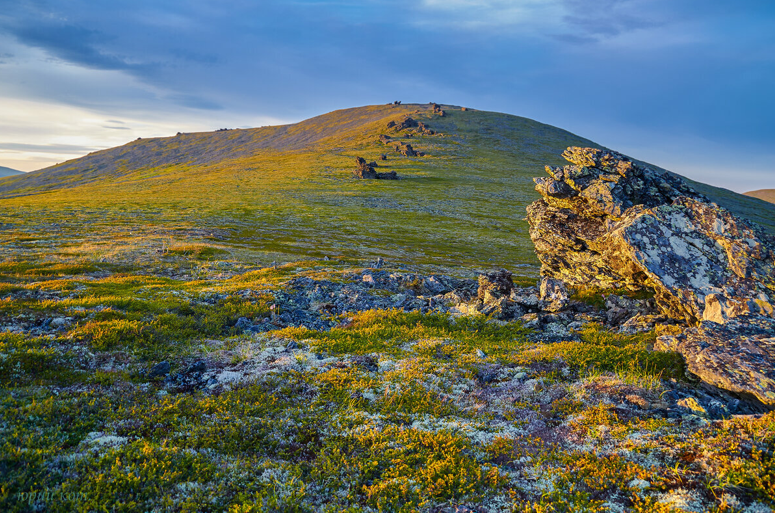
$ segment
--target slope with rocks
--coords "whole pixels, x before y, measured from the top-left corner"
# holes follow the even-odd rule
[[[9,217],[0,224],[29,219],[21,228],[33,226],[43,213],[60,224],[54,231],[41,227],[31,236],[52,252],[67,255],[71,250],[56,247],[60,241],[79,242],[76,248],[98,252],[146,235],[143,240],[156,245],[195,242],[263,262],[340,255],[368,259],[383,257],[414,264],[431,264],[463,270],[502,266],[536,276],[537,263],[524,219],[524,207],[537,198],[531,179],[543,164],[560,165],[560,151],[569,146],[591,146],[595,143],[557,128],[516,116],[443,105],[435,111],[432,104],[401,104],[345,109],[287,126],[191,134],[139,140],[40,171],[0,180],[0,202]],[[775,230],[775,207],[758,200],[707,187],[722,193],[729,208]],[[402,181],[353,181],[352,163],[358,156],[376,164],[375,173],[396,172]],[[86,227],[87,218],[101,221]],[[757,202],[769,208],[748,208]]]

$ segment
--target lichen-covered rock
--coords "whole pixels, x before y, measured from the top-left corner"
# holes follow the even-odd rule
[[[706,321],[680,335],[659,337],[655,345],[656,350],[680,352],[686,360],[688,371],[710,384],[745,397],[755,397],[762,403],[771,408],[775,407],[775,320],[767,317],[749,315],[736,318],[723,325]]]
[[[478,289],[477,293],[480,301],[488,302],[492,299],[498,299],[502,297],[508,297],[511,293],[514,287],[511,272],[503,269],[479,275],[478,280]]]
[[[738,316],[749,314],[772,316],[775,291],[775,240],[758,227],[733,215],[696,192],[678,177],[637,165],[616,152],[587,148],[570,147],[562,154],[572,165],[559,168],[547,167],[548,177],[534,179],[543,198],[528,206],[530,233],[542,264],[542,275],[559,279],[570,285],[596,286],[601,288],[622,287],[654,290],[657,304],[665,315],[695,323],[705,319],[723,323]]]
[[[545,310],[552,312],[558,311],[564,308],[567,304],[569,300],[569,295],[564,283],[560,280],[548,277],[543,277],[540,284],[540,298],[545,304]]]

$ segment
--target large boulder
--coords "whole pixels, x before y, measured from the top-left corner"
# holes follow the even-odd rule
[[[700,195],[677,176],[640,166],[618,153],[590,148],[571,147],[562,154],[572,165],[559,168],[546,167],[549,177],[535,179],[536,189],[543,197],[527,207],[530,234],[542,265],[541,275],[560,279],[570,286],[622,287],[654,290],[656,303],[665,315],[695,324],[707,320],[723,323],[742,315],[772,316],[775,297],[775,240],[756,225],[739,218]]]
[[[655,345],[656,350],[680,352],[686,360],[688,371],[697,376],[707,383],[722,389],[733,392],[744,398],[754,397],[768,408],[775,408],[775,320],[767,317],[745,315],[730,321],[724,325],[706,321],[678,335],[659,337]]]

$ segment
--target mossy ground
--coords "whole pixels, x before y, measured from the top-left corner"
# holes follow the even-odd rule
[[[297,326],[263,334],[243,334],[233,326],[238,318],[268,315],[273,298],[239,296],[240,291],[277,288],[297,276],[341,280],[354,264],[337,261],[309,261],[253,270],[227,261],[197,277],[176,279],[127,266],[115,271],[99,263],[68,264],[7,261],[0,265],[0,316],[5,325],[16,322],[19,330],[0,334],[1,475],[0,506],[5,511],[455,511],[616,511],[737,510],[757,502],[771,503],[775,492],[774,416],[708,421],[694,416],[670,421],[635,404],[657,404],[672,381],[686,382],[680,360],[673,355],[648,351],[655,335],[622,336],[587,325],[579,342],[534,343],[520,323],[500,323],[482,318],[389,310],[346,314],[337,328],[322,333]],[[219,382],[209,387],[186,391],[145,373],[160,360],[169,360],[173,374],[202,359]],[[157,255],[159,269],[190,270],[198,262],[196,251]],[[70,316],[68,324],[51,335],[29,336],[37,320]]]

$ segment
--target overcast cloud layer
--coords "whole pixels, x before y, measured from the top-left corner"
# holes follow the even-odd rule
[[[393,101],[449,103],[525,116],[566,129],[607,146],[705,182],[740,191],[775,187],[775,29],[775,4],[769,0],[718,1],[706,0],[422,0],[361,1],[267,0],[172,1],[0,0],[0,164],[27,171],[141,137],[170,135],[176,132],[294,122],[338,108]]]

